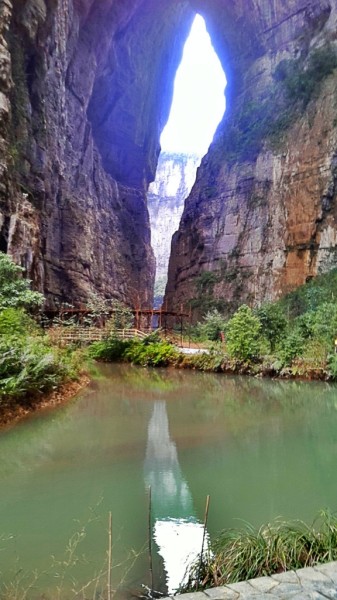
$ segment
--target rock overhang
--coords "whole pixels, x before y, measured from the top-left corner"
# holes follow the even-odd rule
[[[259,147],[249,156],[228,160],[229,152],[223,145],[223,136],[229,124],[235,122],[242,108],[251,101],[264,102],[269,92],[275,68],[282,59],[305,57],[312,48],[329,41],[335,44],[337,2],[325,0],[285,0],[281,3],[252,0],[135,0],[126,3],[120,0],[28,0],[13,3],[6,0],[9,15],[13,13],[9,30],[20,39],[25,68],[29,58],[31,71],[23,99],[24,118],[17,129],[25,154],[19,182],[32,192],[28,196],[34,199],[34,248],[18,250],[18,257],[30,252],[34,257],[31,277],[41,280],[41,288],[65,298],[75,283],[83,297],[92,286],[106,295],[117,289],[122,280],[123,298],[128,296],[127,277],[138,279],[141,262],[147,274],[140,285],[147,297],[145,286],[150,287],[151,256],[144,190],[154,177],[160,147],[159,138],[169,113],[174,77],[195,12],[203,16],[228,80],[226,114],[199,174],[195,191],[187,203],[179,238],[185,253],[188,248],[193,264],[188,256],[179,262],[171,287],[179,303],[186,291],[177,274],[193,274],[222,260],[225,226],[235,214],[238,229],[245,227],[246,207],[256,210],[248,219],[251,226],[267,212],[266,198],[275,194],[277,168],[284,179],[285,168],[281,158],[259,153]],[[271,228],[284,229],[284,245],[279,239],[273,252],[279,256],[289,245],[286,239],[291,226],[274,205]],[[4,224],[16,213],[15,203],[23,196],[4,191]],[[8,115],[0,115],[0,150],[5,153],[11,142],[8,138]],[[254,180],[250,194],[242,194],[242,173],[249,173]],[[243,241],[248,244],[249,232],[241,231],[238,252],[229,259],[235,262]],[[204,244],[201,221],[214,224]],[[236,197],[243,200],[229,215],[225,209]],[[11,75],[7,73],[1,90],[7,98]],[[319,158],[321,164],[330,164],[327,155]],[[267,176],[271,182],[268,191],[264,183]],[[12,113],[17,101],[11,96]],[[206,249],[213,248],[212,256],[206,255]],[[19,243],[28,244],[24,235]],[[6,176],[10,184],[11,176],[9,169]],[[175,253],[182,252],[175,243]],[[293,156],[288,147],[286,156]]]

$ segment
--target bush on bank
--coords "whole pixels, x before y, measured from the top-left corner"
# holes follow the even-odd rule
[[[42,337],[29,335],[13,336],[7,335],[0,338],[0,407],[10,403],[33,399],[42,394],[54,390],[66,380],[75,379],[78,373],[78,364],[73,351],[56,348],[50,342],[47,336]]]
[[[337,269],[333,269],[330,273],[317,277],[274,303],[266,303],[254,310],[243,304],[230,318],[215,310],[208,312],[198,324],[189,331],[191,338],[199,341],[222,340],[223,364],[219,368],[219,356],[216,360],[216,370],[227,370],[230,361],[229,371],[234,360],[236,371],[238,362],[244,363],[244,370],[256,373],[291,376],[305,376],[312,373],[315,378],[326,378],[337,379],[337,372],[334,343],[337,336]]]
[[[248,524],[241,531],[233,530],[223,531],[215,540],[204,554],[200,565],[200,555],[188,573],[187,583],[179,591],[187,591],[234,583],[289,570],[313,566],[319,563],[337,560],[337,518],[328,511],[323,511],[315,520],[312,525],[308,525],[301,521],[288,522],[278,519],[273,522],[256,529]]]
[[[15,308],[35,309],[44,303],[44,299],[43,295],[30,289],[30,281],[22,277],[24,269],[14,263],[10,256],[0,251],[0,311],[1,311],[7,308]]]
[[[28,310],[36,311],[45,299],[41,294],[30,290],[30,282],[22,278],[22,269],[13,263],[9,256],[0,252],[0,412],[17,404],[28,403],[55,389],[67,380],[75,379],[78,375],[80,368],[78,354],[71,349],[61,349],[55,346],[41,328],[29,314]]]
[[[167,366],[176,362],[179,357],[179,352],[173,345],[165,341],[161,340],[158,334],[152,334],[141,340],[137,339],[123,340],[111,337],[106,340],[92,344],[89,349],[89,355],[96,360],[108,361],[124,361],[143,366]]]

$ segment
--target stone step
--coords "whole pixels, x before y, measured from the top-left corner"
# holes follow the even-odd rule
[[[211,588],[203,591],[176,595],[165,598],[163,600],[214,600],[271,600],[276,598],[279,600],[295,599],[300,600],[337,600],[337,561],[328,563],[286,572],[219,587]]]

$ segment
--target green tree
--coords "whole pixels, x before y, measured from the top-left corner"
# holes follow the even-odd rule
[[[126,329],[132,327],[134,320],[133,314],[130,308],[123,303],[117,300],[107,299],[95,292],[89,294],[86,306],[89,312],[86,319],[88,325],[97,324],[101,319],[103,322],[107,321],[108,329],[112,331],[115,329]]]
[[[20,308],[4,308],[0,313],[0,335],[15,336],[20,336],[27,333],[33,333],[37,331],[37,325],[35,321],[30,317],[24,309]]]
[[[44,301],[43,295],[30,289],[30,280],[23,278],[24,269],[14,263],[10,257],[2,252],[0,252],[0,311],[1,311],[7,308],[21,308],[32,309],[42,305]]]
[[[278,352],[278,356],[280,359],[283,365],[291,365],[292,361],[303,353],[305,342],[303,335],[300,329],[296,326],[290,330],[285,338],[283,338]]]
[[[248,361],[258,357],[261,344],[261,324],[259,319],[247,305],[242,305],[228,322],[226,326],[226,333],[227,349],[230,356],[244,361]]]
[[[220,336],[220,333],[224,331],[225,327],[225,323],[224,318],[218,310],[214,309],[215,310],[210,311],[204,316],[203,321],[200,325],[199,329],[201,336],[213,341],[219,340]]]
[[[312,328],[313,336],[323,342],[329,347],[333,347],[334,340],[337,336],[337,304],[332,302],[325,302],[320,305],[315,314],[314,322]]]
[[[273,352],[277,343],[280,341],[287,327],[287,321],[283,312],[280,306],[276,304],[267,303],[262,305],[256,312],[261,324],[261,331],[270,344],[271,351]]]
[[[311,310],[297,317],[295,323],[304,339],[314,339],[323,344],[328,352],[330,350],[334,347],[334,340],[337,336],[337,304],[333,302],[324,302],[315,310]]]
[[[114,300],[110,302],[113,312],[111,318],[109,322],[111,329],[129,329],[133,327],[134,323],[134,316],[132,310],[122,302]]]

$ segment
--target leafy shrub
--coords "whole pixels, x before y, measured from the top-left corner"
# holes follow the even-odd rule
[[[332,303],[336,297],[337,299],[337,269],[330,270],[330,272],[312,279],[304,285],[299,287],[282,298],[279,303],[286,315],[291,319],[296,317],[309,311],[316,311],[321,304],[325,302]]]
[[[327,360],[328,366],[328,372],[331,377],[333,380],[337,380],[337,354],[332,354],[328,356],[328,362]]]
[[[294,101],[301,102],[304,107],[306,106],[314,94],[319,92],[320,86],[323,80],[332,73],[337,66],[337,54],[329,44],[324,47],[313,51],[309,57],[308,63],[306,67],[303,65],[301,60],[284,60],[278,66],[275,72],[275,79],[282,81],[286,91],[287,96],[290,101]]]
[[[122,360],[124,359],[124,354],[126,350],[130,344],[130,340],[121,340],[114,337],[107,338],[109,339],[96,342],[90,345],[88,352],[90,357],[94,359],[108,362],[112,362]]]
[[[244,361],[249,361],[259,356],[261,341],[261,324],[259,319],[247,305],[242,305],[229,321],[226,326],[226,340],[228,353],[232,357]]]
[[[214,310],[208,312],[204,317],[202,322],[199,327],[199,331],[202,338],[210,340],[215,341],[220,339],[221,332],[223,332],[225,328],[225,323],[224,318],[218,310],[214,309]]]
[[[93,343],[89,349],[89,354],[92,358],[109,362],[118,361],[126,361],[143,366],[166,366],[176,360],[179,355],[178,351],[171,344],[161,340],[156,332],[141,340],[137,339],[123,340],[112,338],[98,342]]]
[[[134,340],[125,351],[124,358],[133,363],[143,366],[166,366],[176,361],[179,355],[178,351],[170,344],[163,341],[146,343],[146,340],[142,341]]]
[[[67,379],[76,377],[79,367],[75,359],[76,354],[69,350],[62,350],[52,346],[47,336],[43,336],[36,323],[28,315],[24,309],[32,309],[41,305],[44,300],[42,295],[30,290],[30,282],[22,277],[23,269],[15,264],[8,255],[0,252],[0,407],[31,398],[37,395],[54,389]]]
[[[190,355],[186,355],[180,358],[181,363],[184,367],[188,367],[194,369],[207,372],[222,372],[222,367],[227,357],[223,352],[213,352],[209,353],[204,353]]]
[[[54,389],[68,378],[74,378],[76,373],[70,352],[50,346],[48,338],[3,336],[0,340],[0,405],[12,398],[17,400],[34,396],[43,392],[47,392]]]
[[[261,331],[270,344],[271,351],[273,352],[277,343],[278,343],[284,334],[287,325],[287,321],[280,305],[268,303],[261,306],[256,312],[261,324]]]
[[[321,346],[321,350],[325,351],[325,354],[331,352],[334,346],[334,340],[337,334],[337,304],[330,302],[324,302],[317,306],[315,310],[309,310],[293,320],[291,324],[292,331],[280,346],[287,364],[294,358],[300,355],[311,340]]]
[[[279,358],[284,366],[291,365],[292,361],[296,358],[300,356],[303,351],[305,344],[304,338],[299,329],[291,329],[288,333],[283,339],[281,343],[277,354]]]
[[[190,301],[190,305],[192,309],[196,309],[199,315],[202,316],[211,311],[225,312],[228,308],[228,302],[223,298],[217,298],[214,293],[214,286],[221,281],[221,276],[219,272],[208,271],[204,271],[195,279],[195,296]]]
[[[314,368],[321,368],[325,365],[328,353],[327,350],[326,345],[319,340],[313,338],[305,341],[305,346],[301,354],[300,359],[303,359],[308,365],[308,363]]]
[[[0,311],[6,308],[16,308],[20,307],[29,308],[35,308],[42,305],[44,301],[42,294],[30,290],[30,281],[22,277],[24,269],[14,263],[10,257],[2,252],[0,252]]]
[[[196,279],[196,288],[198,293],[201,294],[208,293],[212,294],[214,286],[219,280],[219,275],[212,271],[203,271]]]
[[[312,325],[312,335],[317,339],[326,343],[327,347],[333,348],[333,343],[337,333],[337,304],[330,302],[331,303],[324,302],[317,310],[315,313]]]
[[[0,335],[23,335],[37,330],[37,325],[29,315],[22,309],[6,308],[0,312]]]

